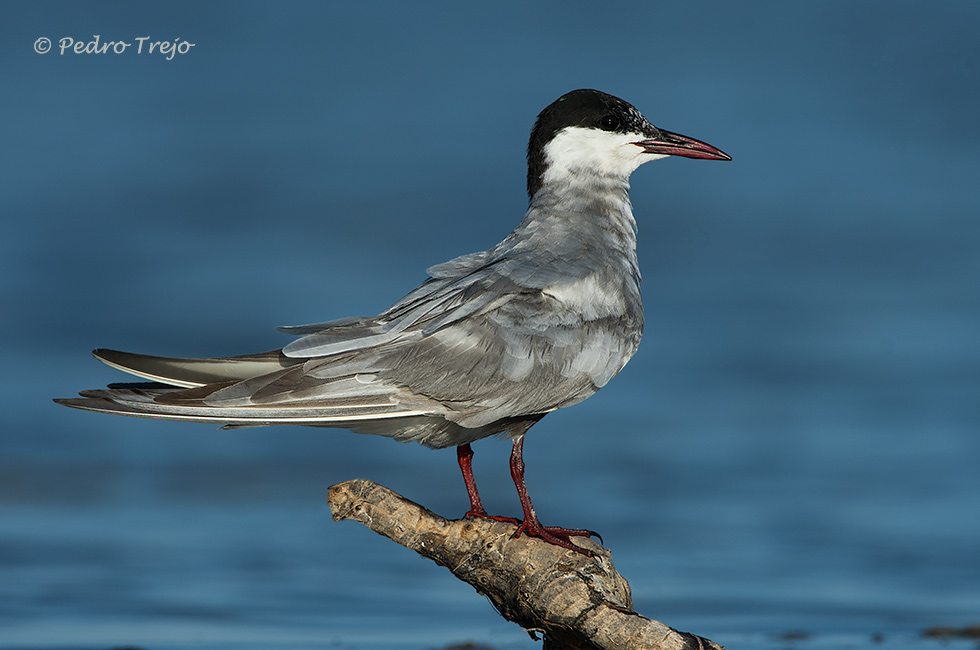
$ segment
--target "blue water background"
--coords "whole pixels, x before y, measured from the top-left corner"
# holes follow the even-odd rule
[[[532,430],[526,445],[529,488],[544,522],[600,530],[643,613],[735,648],[784,647],[786,631],[805,630],[813,647],[860,647],[881,633],[889,647],[916,646],[919,629],[980,621],[980,4],[973,2],[687,3],[24,3],[3,5],[0,146],[0,347],[4,365],[0,435],[0,648],[94,648],[130,644],[153,648],[431,648],[472,639],[504,648],[533,647],[527,636],[444,570],[352,523],[332,523],[325,502],[328,485],[357,476],[376,480],[446,516],[460,516],[467,504],[453,454],[337,431],[293,428],[217,431],[216,427],[96,416],[55,406],[49,399],[125,379],[87,354],[94,346],[178,356],[228,355],[277,348],[290,340],[272,327],[379,312],[423,279],[426,266],[497,243],[524,212],[524,146],[536,112],[568,90],[593,86],[631,100],[657,125],[707,141],[734,155],[731,164],[672,159],[645,166],[632,177],[648,328],[640,352],[620,376],[584,404],[550,415]],[[475,444],[477,478],[490,511],[515,514],[519,508],[505,467],[509,444],[492,440]],[[58,38],[93,39],[184,40],[196,44],[187,54],[58,55]],[[32,45],[42,35],[54,41],[53,51],[37,55]]]

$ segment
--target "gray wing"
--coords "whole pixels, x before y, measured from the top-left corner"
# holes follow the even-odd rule
[[[617,373],[636,350],[643,325],[637,278],[624,278],[608,268],[585,274],[580,263],[515,255],[493,256],[491,251],[465,256],[429,269],[433,277],[376,318],[354,318],[283,329],[302,336],[280,351],[228,359],[170,360],[102,351],[100,358],[116,367],[171,386],[123,387],[84,392],[81,399],[59,401],[72,407],[146,417],[216,422],[231,426],[256,426],[281,423],[342,427],[440,447],[460,444],[505,431],[518,422],[585,399]]]
[[[469,429],[486,426],[497,420],[543,413],[584,400],[619,372],[637,348],[643,325],[637,277],[623,275],[616,270],[548,257],[539,250],[532,257],[513,254],[494,257],[491,251],[466,256],[428,269],[433,277],[377,318],[348,321],[305,336],[285,347],[282,353],[291,358],[307,358],[304,383],[316,393],[318,380],[330,378],[347,364],[354,363],[376,383],[441,405],[441,416]],[[412,404],[414,399],[400,394],[398,398]],[[351,359],[337,362],[337,358],[349,354]],[[350,337],[351,327],[362,336]]]

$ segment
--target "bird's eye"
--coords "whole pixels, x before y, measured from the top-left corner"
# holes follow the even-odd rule
[[[614,115],[604,115],[600,120],[600,128],[606,131],[613,131],[617,129],[620,125],[620,121],[618,117]]]

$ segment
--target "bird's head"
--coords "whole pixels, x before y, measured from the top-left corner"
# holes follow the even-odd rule
[[[731,160],[730,156],[716,148],[698,140],[656,128],[630,103],[597,90],[581,89],[565,94],[541,112],[532,130],[528,148],[528,192],[532,197],[545,182],[558,182],[576,175],[609,176],[625,180],[642,163],[672,155],[713,160]]]

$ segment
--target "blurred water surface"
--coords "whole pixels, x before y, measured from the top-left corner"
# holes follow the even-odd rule
[[[324,502],[328,485],[357,476],[376,480],[449,517],[467,507],[454,455],[342,432],[281,427],[227,432],[210,426],[100,417],[55,407],[49,400],[123,378],[87,356],[94,346],[182,356],[234,354],[276,348],[289,340],[272,327],[378,312],[424,279],[425,266],[497,243],[524,214],[524,146],[536,112],[569,89],[592,86],[628,98],[658,125],[708,141],[735,156],[731,164],[670,160],[643,167],[632,178],[648,324],[639,356],[597,397],[537,424],[526,443],[529,488],[544,522],[601,530],[641,612],[732,647],[861,647],[880,634],[888,647],[921,647],[920,629],[980,621],[980,132],[978,4],[966,2],[689,3],[610,6],[579,2],[502,5],[167,3],[36,3],[7,7],[0,31],[4,64],[0,341],[5,367],[0,454],[0,648],[87,648],[134,645],[156,648],[431,648],[471,639],[504,648],[532,647],[523,632],[499,619],[484,600],[445,572],[354,524],[332,524]],[[507,443],[492,440],[476,444],[476,472],[489,510],[513,514],[519,509],[506,469]],[[58,38],[93,39],[186,39],[196,45],[184,56],[59,54]],[[46,55],[31,48],[42,35],[55,43]]]

